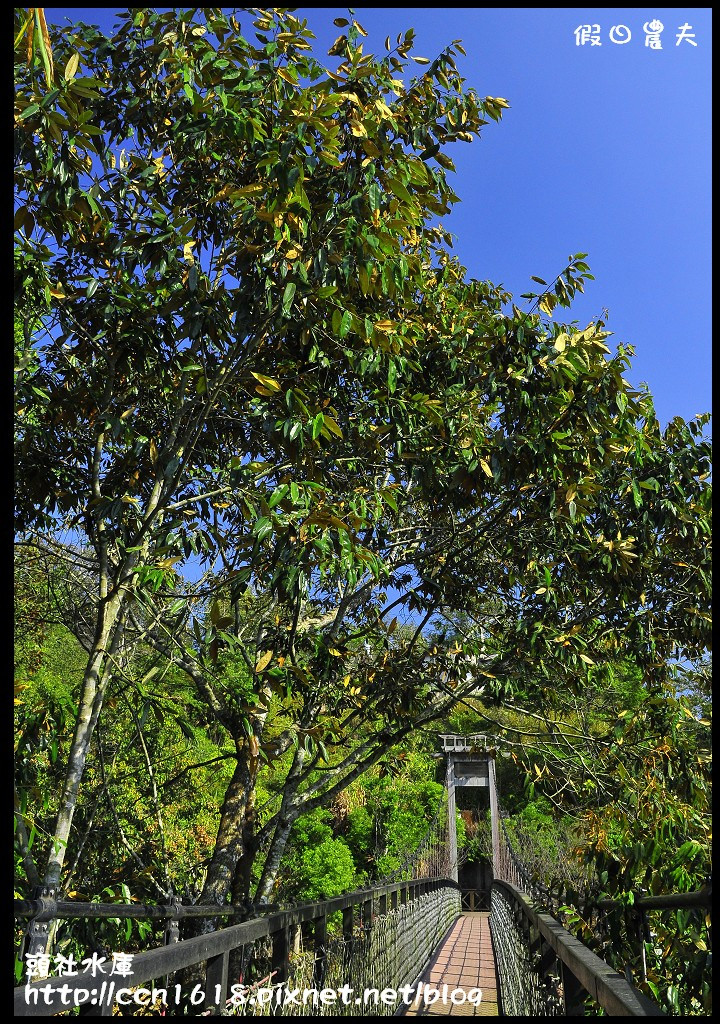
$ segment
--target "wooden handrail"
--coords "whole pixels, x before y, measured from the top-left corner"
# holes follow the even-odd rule
[[[290,909],[277,911],[210,933],[133,955],[131,972],[117,980],[116,988],[133,987],[207,960],[216,965],[227,958],[232,950],[269,936],[276,936],[304,923],[326,921],[329,914],[344,911],[344,932],[349,928],[349,913],[358,907],[367,915],[367,906],[373,899],[386,900],[389,894],[393,906],[407,901],[411,895],[416,898],[441,888],[460,888],[450,879],[414,879],[403,882],[390,883],[357,891],[325,901],[298,905]],[[77,990],[95,989],[96,998],[102,983],[111,981],[108,977],[94,979],[86,974],[46,978],[14,989],[14,1010],[16,1016],[48,1016],[69,1009],[58,990],[60,986],[69,994]],[[114,916],[135,917],[143,908],[125,905],[65,904],[43,899],[36,901],[24,901],[23,916],[28,916],[31,902],[43,904],[43,916],[55,910],[54,917],[76,917],[77,907],[86,906],[92,911],[85,916]],[[179,911],[201,911],[201,913],[181,915],[212,917],[237,912],[235,907],[182,908],[173,906],[151,908],[161,912],[152,916],[177,919]],[[79,1004],[90,1003],[93,992]],[[120,909],[125,909],[125,915],[117,914]],[[109,999],[108,986],[103,991]]]
[[[632,985],[621,975],[570,933],[552,915],[535,910],[526,895],[510,884],[496,879],[492,888],[501,889],[511,901],[540,933],[553,950],[557,957],[582,987],[609,1015],[622,1016],[666,1016],[662,1009]]]

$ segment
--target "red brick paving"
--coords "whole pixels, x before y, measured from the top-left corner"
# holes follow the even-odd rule
[[[497,988],[494,959],[489,928],[489,912],[469,912],[459,917],[436,952],[417,986],[416,999],[405,1011],[405,1015],[416,1016],[434,1015],[439,1016],[455,1015],[470,1016],[498,1016]],[[424,991],[428,988],[438,990],[439,995],[435,1002],[424,1003]],[[481,1001],[476,1005],[468,1001],[467,995],[473,989],[482,991]],[[463,990],[465,998],[455,993],[456,1003],[451,1002],[452,990]]]

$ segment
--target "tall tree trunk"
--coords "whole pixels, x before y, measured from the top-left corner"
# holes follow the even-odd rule
[[[255,827],[256,823],[256,809],[257,775],[259,767],[259,745],[257,740],[254,736],[253,752],[249,760],[249,779],[244,816],[241,827],[241,838],[242,852],[235,866],[231,890],[231,900],[233,904],[249,906],[251,897],[252,875],[252,869],[256,853]]]
[[[256,895],[256,903],[262,903],[267,901],[275,883],[281,860],[285,850],[292,826],[300,813],[299,806],[295,799],[305,758],[305,750],[301,747],[297,747],[294,758],[283,789],[283,797],[277,823],[263,868]]]
[[[249,771],[244,749],[240,747],[234,772],[226,790],[213,852],[198,904],[223,904],[231,888],[236,864],[242,852],[242,829],[248,795]],[[214,920],[208,919],[205,923],[211,926],[202,928],[203,932],[215,930]]]
[[[65,779],[43,883],[47,889],[57,891],[66,856],[73,819],[77,804],[78,794],[91,742],[100,713],[110,676],[110,658],[116,651],[121,640],[123,601],[122,593],[117,595],[108,602],[90,654],[84,676],[77,718],[69,755]]]

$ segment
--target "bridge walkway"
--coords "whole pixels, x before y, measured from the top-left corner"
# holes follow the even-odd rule
[[[490,912],[465,912],[457,919],[434,954],[418,985],[416,999],[405,1012],[405,1016],[499,1016],[495,963],[490,932]],[[426,987],[439,990],[441,996],[434,1002],[425,1002],[423,992]],[[462,989],[466,996],[465,1000],[454,1005],[450,1000],[450,992]],[[467,994],[474,989],[481,989],[482,1000],[476,1005],[468,1001]],[[443,986],[447,986],[447,999],[443,1000]]]

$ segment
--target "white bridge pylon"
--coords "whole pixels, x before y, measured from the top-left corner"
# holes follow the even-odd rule
[[[490,749],[488,738],[485,734],[458,735],[452,734],[440,734],[438,738],[442,741],[444,752],[469,752],[473,750],[486,750]],[[493,747],[496,741],[495,738],[493,738]]]
[[[495,750],[488,743],[488,737],[483,734],[472,734],[468,736],[440,734],[444,753],[447,759],[446,783],[448,806],[448,834],[450,877],[458,882],[458,861],[455,788],[474,787],[489,787],[494,874],[499,877],[499,812],[497,799],[495,769]]]

